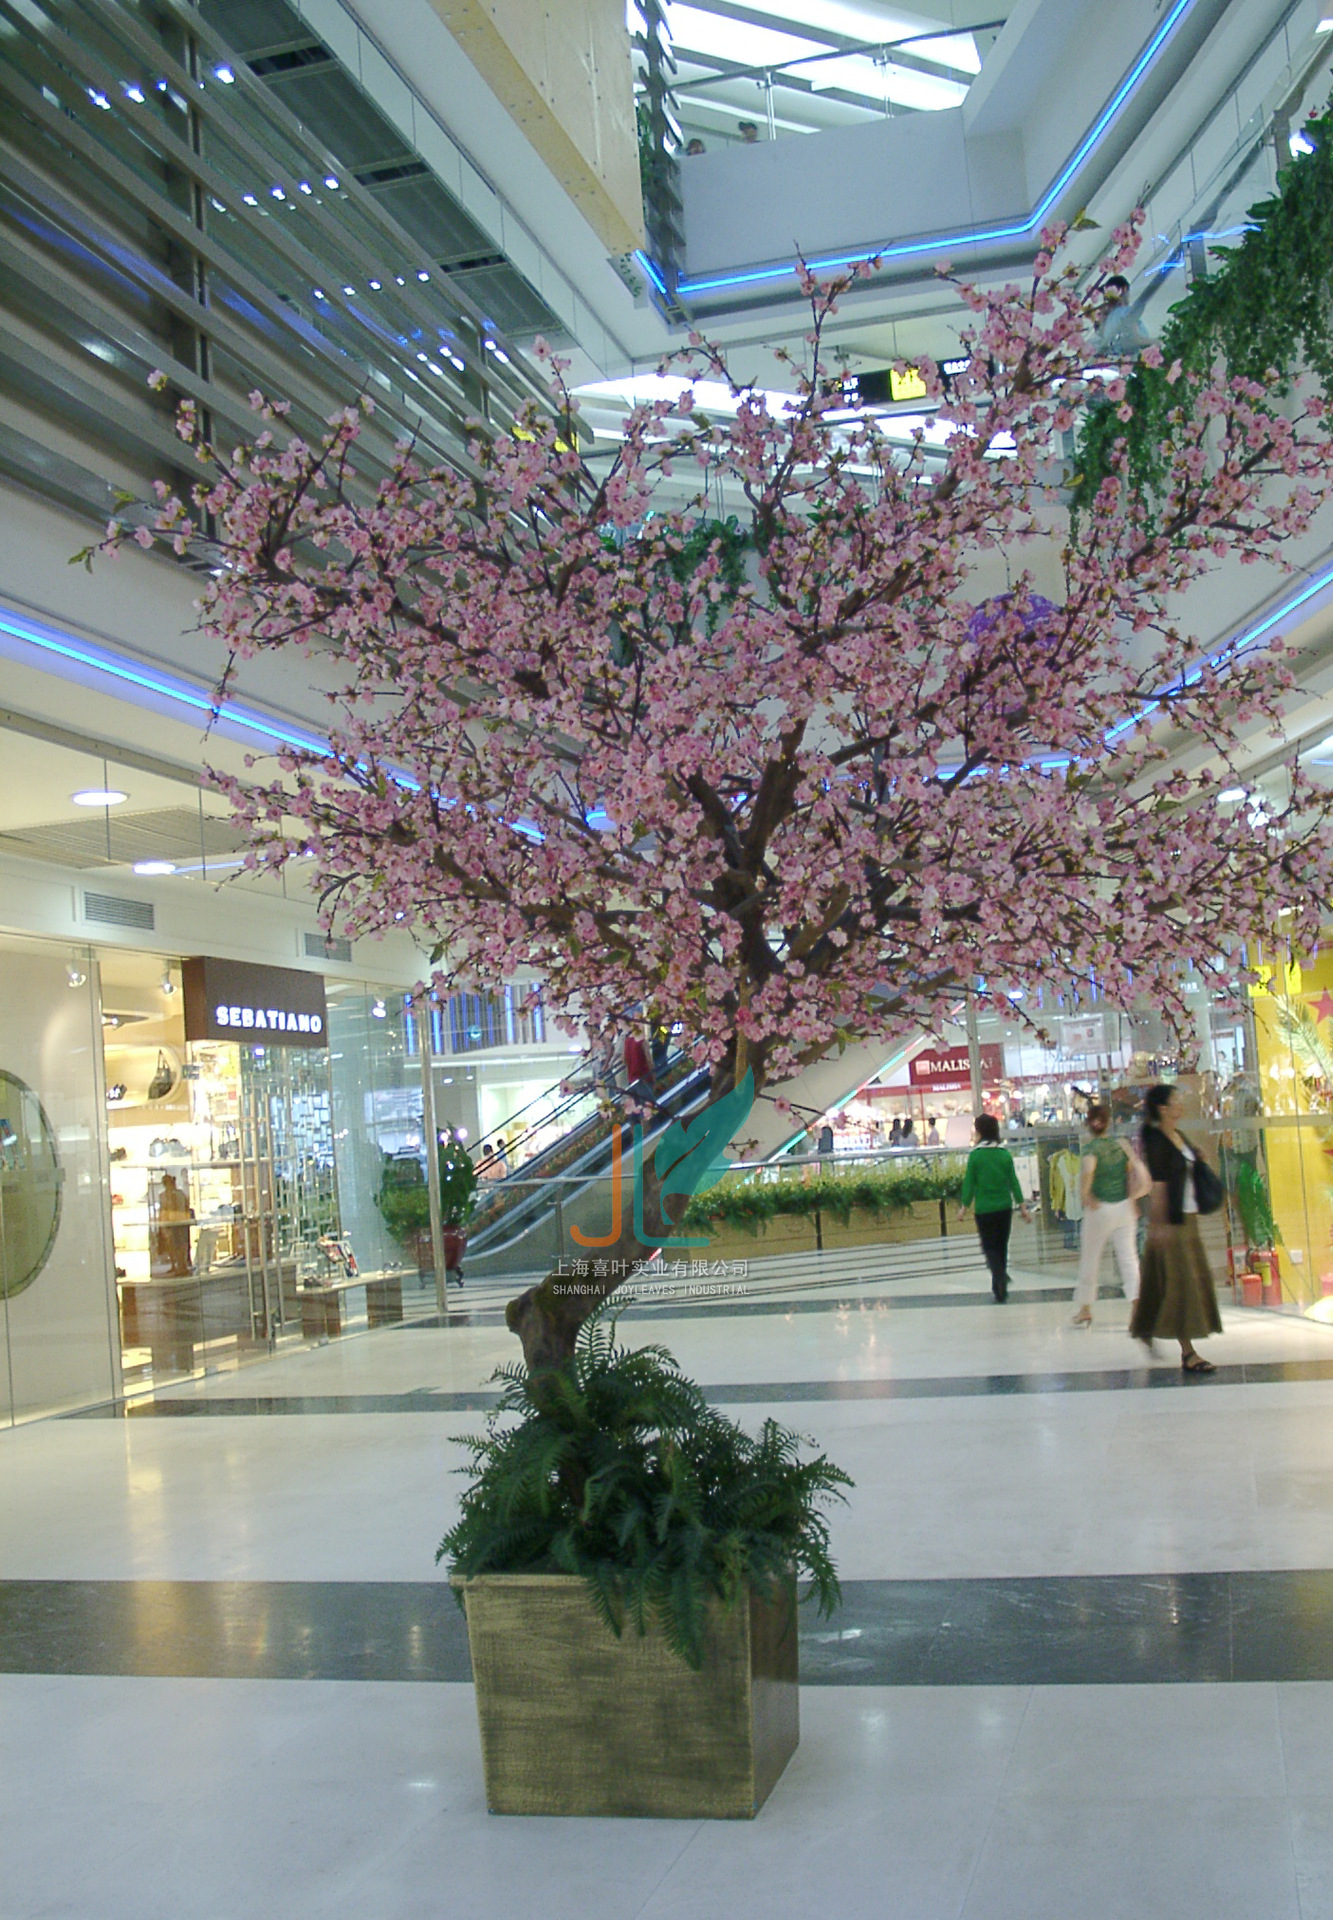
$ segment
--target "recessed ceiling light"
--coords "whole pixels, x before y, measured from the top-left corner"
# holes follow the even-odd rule
[[[161,860],[144,860],[133,864],[132,872],[140,876],[164,876],[173,874],[177,871],[175,862]]]
[[[76,791],[70,796],[73,804],[85,807],[109,807],[123,803],[129,797],[124,791],[107,788],[92,788]]]

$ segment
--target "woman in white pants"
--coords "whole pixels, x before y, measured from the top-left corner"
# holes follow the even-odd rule
[[[1087,1126],[1091,1136],[1081,1161],[1082,1216],[1079,1265],[1074,1297],[1073,1325],[1088,1326],[1092,1321],[1103,1253],[1108,1241],[1112,1245],[1126,1298],[1132,1302],[1138,1297],[1139,1271],[1136,1244],[1137,1200],[1150,1184],[1146,1170],[1134,1152],[1121,1141],[1106,1137],[1111,1115],[1105,1105],[1093,1104],[1087,1112]]]

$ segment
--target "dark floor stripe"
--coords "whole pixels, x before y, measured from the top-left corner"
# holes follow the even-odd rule
[[[910,1310],[969,1307],[991,1310],[995,1304],[988,1286],[922,1295],[828,1296],[825,1291],[832,1283],[826,1280],[793,1283],[793,1290],[819,1290],[824,1297],[811,1300],[789,1295],[756,1301],[737,1300],[733,1295],[721,1297],[713,1304],[627,1299],[616,1304],[620,1318],[641,1315],[648,1318],[689,1319],[721,1316],[732,1318],[818,1313],[883,1313]],[[394,1331],[409,1332],[504,1322],[503,1305],[404,1320]],[[1011,1286],[1008,1298],[1014,1304],[1066,1303],[1072,1299],[1073,1281],[1063,1286]],[[1121,1289],[1102,1286],[1099,1298],[1123,1300]],[[866,1285],[889,1285],[895,1276],[869,1275]],[[755,1281],[758,1288],[784,1284]]]
[[[1333,1572],[1286,1571],[1017,1579],[847,1582],[841,1611],[827,1623],[803,1610],[802,1679],[806,1685],[1050,1685],[1333,1680]],[[464,1620],[445,1583],[0,1581],[0,1670],[6,1673],[366,1681],[463,1682],[471,1677]]]
[[[984,1375],[731,1383],[706,1386],[705,1397],[715,1405],[735,1405],[1040,1395],[1171,1389],[1205,1393],[1219,1385],[1289,1384],[1333,1379],[1332,1358],[1217,1365],[1211,1376],[1187,1375],[1171,1361],[1152,1366],[1147,1361],[1121,1368]],[[464,1391],[413,1390],[396,1394],[252,1395],[144,1398],[86,1409],[63,1417],[71,1419],[288,1417],[304,1415],[485,1413],[496,1405],[497,1392],[481,1388]]]

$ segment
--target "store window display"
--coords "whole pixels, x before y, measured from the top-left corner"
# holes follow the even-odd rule
[[[112,1399],[118,1380],[110,1274],[102,1119],[101,1038],[97,1022],[97,965],[89,951],[9,936],[0,937],[0,1421]]]

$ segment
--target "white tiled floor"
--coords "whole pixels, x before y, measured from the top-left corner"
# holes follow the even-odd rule
[[[195,1920],[354,1920],[541,1920],[578,1914],[601,1920],[762,1920],[807,1912],[880,1920],[1322,1920],[1333,1885],[1333,1821],[1324,1787],[1333,1763],[1333,1685],[806,1690],[800,1750],[755,1823],[504,1820],[485,1814],[470,1688],[381,1684],[9,1678],[0,1683],[5,1734],[0,1783],[9,1835],[0,1908],[6,1920],[174,1920],[184,1910]]]
[[[0,1920],[251,1920],[511,1920],[766,1920],[810,1910],[868,1920],[1325,1920],[1333,1914],[1333,1684],[806,1689],[801,1749],[755,1824],[564,1822],[489,1818],[484,1809],[471,1689],[457,1685],[0,1677]],[[744,1405],[734,1410],[748,1424],[772,1412],[825,1446],[858,1482],[834,1535],[844,1576],[894,1578],[1333,1566],[1333,1380],[1287,1384]],[[0,1569],[6,1577],[437,1581],[433,1550],[455,1507],[459,1436],[479,1427],[475,1412],[39,1422],[0,1438]],[[1047,1373],[1138,1365],[1112,1302],[1092,1335],[1071,1332],[1065,1304],[989,1305],[625,1323],[628,1338],[664,1340],[705,1383]],[[515,1347],[501,1328],[456,1328],[364,1336],[182,1390],[188,1395],[361,1394],[476,1387]],[[1333,1357],[1329,1329],[1234,1311],[1209,1351],[1226,1362]]]

